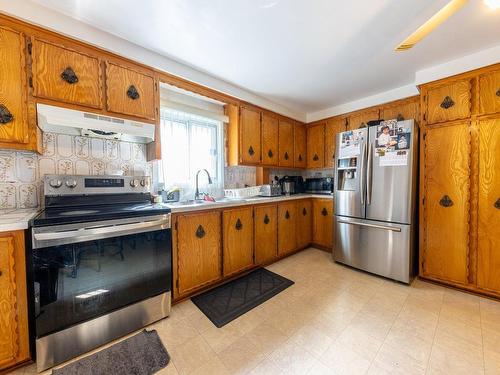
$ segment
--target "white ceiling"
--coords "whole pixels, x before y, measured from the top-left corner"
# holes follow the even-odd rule
[[[239,86],[277,103],[302,112],[310,113],[414,82],[416,71],[500,44],[500,10],[492,11],[484,5],[482,0],[470,0],[468,4],[410,51],[395,53],[393,48],[445,4],[446,0],[187,0],[32,0],[38,4],[51,8],[233,84]]]

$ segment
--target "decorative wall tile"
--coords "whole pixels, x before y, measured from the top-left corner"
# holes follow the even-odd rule
[[[32,153],[18,153],[17,160],[17,170],[16,174],[19,181],[29,183],[36,182],[37,178],[37,160],[36,156]]]
[[[42,149],[43,155],[48,156],[54,156],[56,152],[56,134],[43,132],[42,145]]]
[[[16,180],[16,175],[15,166],[16,156],[15,152],[0,152],[0,182],[11,182]]]
[[[104,158],[104,143],[102,139],[91,139],[91,157],[95,159],[100,159]]]
[[[62,134],[58,134],[57,136],[56,151],[59,157],[71,157],[73,154],[73,137],[69,135]]]
[[[21,208],[34,208],[38,206],[38,197],[37,188],[35,184],[23,184],[19,186],[19,196],[17,206]]]
[[[128,142],[122,142],[120,145],[120,159],[124,161],[128,161],[131,160],[132,150],[131,151],[132,145],[132,144]]]
[[[118,141],[114,140],[106,140],[105,144],[106,152],[106,158],[109,159],[117,159],[118,157]]]
[[[57,165],[57,174],[62,174],[66,175],[70,174],[74,174],[73,162],[69,159],[59,159]]]
[[[56,160],[48,157],[39,157],[38,162],[38,170],[40,178],[43,178],[44,175],[49,174],[56,174]]]
[[[91,170],[89,161],[85,160],[76,160],[75,163],[75,174],[80,175],[89,175],[91,174]]]
[[[0,209],[15,208],[16,208],[16,189],[14,184],[10,183],[0,183]]]
[[[74,140],[75,142],[75,155],[79,158],[88,158],[90,154],[90,140],[89,138],[76,136]]]
[[[105,173],[105,164],[103,161],[95,160],[93,160],[91,166],[91,174],[94,175],[104,175]]]

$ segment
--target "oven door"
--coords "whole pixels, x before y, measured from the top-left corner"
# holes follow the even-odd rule
[[[147,217],[112,220],[98,222],[39,227],[32,228],[32,240],[33,244],[32,257],[34,281],[36,336],[41,337],[68,327],[106,314],[110,312],[171,290],[171,243],[170,214]]]

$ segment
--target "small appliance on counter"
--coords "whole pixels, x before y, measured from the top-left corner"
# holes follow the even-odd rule
[[[318,194],[331,195],[333,192],[333,177],[318,177],[316,178],[307,178],[305,182],[305,193]]]
[[[270,197],[281,196],[282,192],[281,187],[279,184],[273,184],[262,185],[261,187],[260,194],[258,195],[265,197]]]
[[[289,195],[303,193],[304,191],[304,181],[302,176],[285,176],[279,180],[279,182],[281,186],[282,194],[285,195]]]

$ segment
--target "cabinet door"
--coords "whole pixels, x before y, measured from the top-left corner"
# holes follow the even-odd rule
[[[365,111],[359,112],[352,114],[349,118],[348,130],[353,130],[361,128],[366,127],[368,122],[374,120],[379,120],[379,109],[371,109]]]
[[[261,116],[260,112],[249,108],[241,107],[240,110],[240,133],[239,137],[240,143],[240,160],[242,163],[253,164],[259,164],[261,161]]]
[[[467,118],[470,116],[471,98],[471,86],[469,80],[461,80],[439,86],[438,87],[429,89],[426,96],[427,123],[431,124]]]
[[[288,167],[294,167],[294,124],[288,121],[280,120],[279,123],[279,166]]]
[[[253,208],[242,208],[238,209],[224,210],[223,215],[223,275],[228,276],[252,267],[254,263],[253,242]]]
[[[313,227],[312,242],[319,245],[326,247],[331,248],[333,244],[333,199],[313,199]]]
[[[477,284],[481,288],[497,292],[500,292],[500,172],[500,119],[493,119],[489,120],[480,121],[479,126],[480,139],[479,144],[479,201],[478,224],[478,265]]]
[[[325,130],[325,124],[319,124],[307,128],[307,168],[323,168],[324,164],[324,152]]]
[[[479,109],[480,113],[485,114],[496,113],[500,112],[500,71],[495,71],[479,76],[479,91],[480,95],[479,100]]]
[[[325,140],[324,151],[325,149],[324,158],[324,166],[330,168],[334,168],[334,162],[336,142],[336,134],[342,132],[346,130],[346,118],[334,118],[329,120],[328,120],[325,126]]]
[[[262,115],[262,164],[267,165],[278,166],[278,119],[264,112]]]
[[[294,251],[297,247],[295,232],[296,228],[296,210],[296,202],[288,202],[286,203],[280,203],[278,206],[278,254],[281,256]]]
[[[295,146],[294,151],[294,167],[302,168],[306,168],[306,161],[307,157],[306,150],[307,146],[306,135],[306,129],[305,125],[300,123],[296,123],[294,127],[295,130],[294,139]]]
[[[299,248],[303,248],[309,245],[312,241],[312,203],[309,199],[307,200],[302,200],[297,203],[297,226],[296,230],[297,246]]]
[[[258,206],[254,208],[255,217],[254,215],[255,237],[255,260],[256,264],[263,264],[271,261],[277,257],[277,205],[267,205],[265,206]]]
[[[27,144],[29,140],[27,110],[27,96],[25,63],[24,44],[24,36],[20,33],[0,26],[0,142]]]
[[[60,46],[47,42],[35,39],[32,46],[33,62],[33,83],[35,96],[73,104],[96,108],[101,108],[101,84],[100,63],[98,58]]]
[[[152,74],[150,75],[122,66],[107,61],[106,66],[106,98],[107,110],[111,112],[133,116],[155,121],[156,117],[155,115],[157,104],[157,98],[155,86],[155,79]]]
[[[177,219],[177,234],[176,238],[177,258],[177,287],[178,295],[186,294],[221,279],[221,221],[219,212],[213,212],[211,213],[199,213],[195,214],[179,215]]]
[[[425,276],[460,283],[467,283],[467,273],[469,233],[469,180],[470,131],[468,122],[457,125],[429,128],[425,136],[424,155],[425,180],[424,185],[424,236],[422,264],[422,269]]]
[[[387,106],[382,108],[380,116],[381,119],[386,120],[396,119],[399,121],[413,119],[418,122],[419,120],[419,106],[418,99],[414,100],[415,101],[405,102],[400,104]]]

